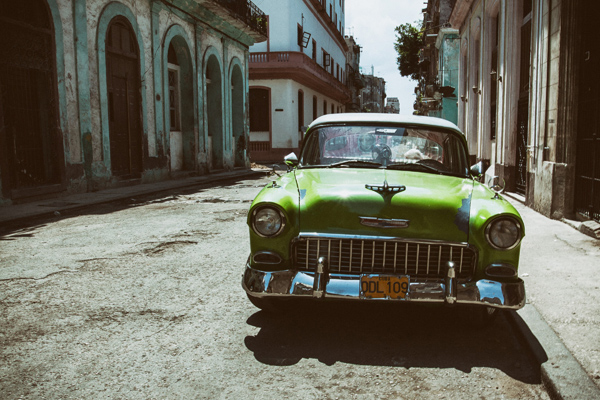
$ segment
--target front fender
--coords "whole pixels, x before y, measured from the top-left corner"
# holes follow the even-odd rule
[[[515,248],[508,250],[499,250],[492,247],[488,242],[485,236],[485,229],[495,218],[510,216],[520,223],[522,230],[522,238],[525,234],[524,224],[521,217],[517,210],[506,200],[502,196],[498,195],[482,184],[476,183],[473,190],[470,214],[470,228],[469,240],[470,244],[475,245],[479,250],[478,264],[476,273],[478,278],[482,278],[486,267],[493,263],[505,263],[510,264],[518,269],[521,241]]]
[[[278,254],[282,260],[281,264],[255,265],[252,256],[250,262],[254,267],[259,267],[265,270],[279,270],[291,267],[291,253],[290,244],[293,238],[299,235],[299,195],[298,188],[295,177],[295,171],[291,171],[277,179],[266,185],[256,197],[253,202],[250,208],[247,219],[247,223],[249,227],[250,239],[251,255],[264,251],[272,252]],[[275,237],[266,238],[259,236],[252,228],[252,219],[254,210],[265,205],[271,206],[278,209],[283,213],[285,220],[285,226],[280,234]]]

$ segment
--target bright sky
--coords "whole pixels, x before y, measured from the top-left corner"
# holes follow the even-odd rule
[[[396,39],[394,27],[406,23],[414,23],[421,20],[423,15],[421,11],[428,3],[424,0],[345,0],[345,16],[346,30],[345,34],[354,36],[358,45],[362,47],[360,62],[363,74],[371,74],[372,68],[375,76],[383,78],[386,82],[386,97],[397,97],[400,102],[400,114],[412,114],[415,99],[414,90],[416,82],[400,75],[396,62],[397,55],[394,49]]]

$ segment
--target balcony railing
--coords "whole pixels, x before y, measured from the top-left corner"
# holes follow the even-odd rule
[[[306,71],[311,75],[322,81],[327,83],[340,92],[348,96],[349,90],[345,84],[341,82],[325,69],[311,58],[300,52],[268,52],[260,53],[249,53],[249,61],[251,69],[270,68],[289,68],[300,69]]]
[[[232,12],[235,16],[255,30],[265,36],[268,36],[267,17],[251,0],[213,0],[218,4]]]

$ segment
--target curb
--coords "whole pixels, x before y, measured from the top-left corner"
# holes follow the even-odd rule
[[[535,360],[540,364],[542,382],[552,399],[563,400],[600,399],[600,390],[567,348],[555,332],[546,322],[533,305],[527,304],[523,309],[506,313],[511,321],[528,345]]]
[[[8,206],[0,208],[0,225],[17,224],[36,218],[45,218],[60,215],[61,212],[81,210],[92,206],[119,201],[127,198],[165,192],[217,182],[269,175],[273,170],[245,170],[214,174],[177,180],[167,180],[163,181],[116,188],[110,188],[95,192],[89,192],[63,196],[45,200]],[[55,202],[56,206],[43,204]]]

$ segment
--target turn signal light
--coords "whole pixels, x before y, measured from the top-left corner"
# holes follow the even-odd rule
[[[255,254],[254,254],[253,258],[252,258],[255,263],[262,264],[277,264],[281,263],[282,259],[278,254],[270,252],[259,252]]]
[[[492,264],[487,266],[485,271],[488,276],[495,277],[506,278],[513,277],[517,275],[517,271],[515,267],[509,264]]]

